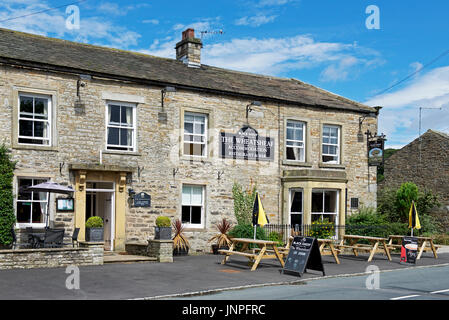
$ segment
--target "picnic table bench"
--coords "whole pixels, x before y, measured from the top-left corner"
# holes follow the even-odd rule
[[[231,238],[231,245],[229,250],[219,250],[217,251],[225,255],[222,264],[226,264],[226,263],[231,255],[238,255],[247,257],[252,265],[251,271],[257,270],[256,269],[262,259],[277,259],[280,263],[283,268],[284,266],[284,261],[280,253],[277,248],[277,242],[275,241],[258,240],[243,238]],[[252,250],[248,250],[248,246],[251,244],[256,244],[259,248]],[[238,243],[241,243],[243,246],[239,251],[235,250]]]
[[[417,259],[420,259],[424,251],[425,252],[431,251],[436,259],[438,258],[437,253],[437,249],[441,247],[433,243],[433,238],[429,237],[414,237],[418,239],[418,254]],[[404,236],[400,235],[390,235],[389,237],[389,241],[387,245],[388,245],[390,249],[400,249],[402,246],[402,240]]]
[[[391,261],[391,256],[389,251],[389,247],[387,243],[388,238],[372,237],[368,236],[350,235],[344,235],[340,242],[340,244],[336,245],[336,248],[341,250],[347,248],[352,250],[355,256],[358,256],[358,251],[364,251],[369,252],[369,256],[367,261],[370,262],[373,258],[374,254],[381,252],[386,254],[387,258]],[[369,244],[356,243],[362,240],[365,240],[369,242]],[[350,244],[344,244],[347,240]],[[383,248],[383,250],[379,249]]]
[[[341,264],[338,258],[338,253],[341,251],[334,246],[334,240],[330,239],[317,239],[321,255],[332,255],[334,258],[337,264]],[[283,247],[278,248],[279,253],[284,257],[288,255],[290,248],[290,246],[294,237],[290,235],[287,245]]]

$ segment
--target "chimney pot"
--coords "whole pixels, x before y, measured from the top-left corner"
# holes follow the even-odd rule
[[[176,44],[176,59],[183,62],[190,67],[195,67],[199,68],[201,65],[201,52],[202,44],[201,39],[195,38],[194,29],[189,28],[182,32],[182,40]]]

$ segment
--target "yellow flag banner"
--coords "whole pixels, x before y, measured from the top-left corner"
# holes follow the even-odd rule
[[[421,227],[419,219],[417,210],[414,201],[412,201],[412,202],[409,213],[409,228],[417,229],[421,229]]]

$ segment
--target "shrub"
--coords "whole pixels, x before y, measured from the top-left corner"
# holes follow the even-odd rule
[[[0,244],[6,245],[10,245],[13,241],[11,230],[14,226],[16,219],[14,212],[14,199],[12,189],[13,191],[13,172],[15,168],[15,162],[11,161],[7,148],[3,144],[0,148]]]
[[[268,237],[269,242],[270,241],[274,241],[277,242],[277,246],[279,246],[281,247],[285,245],[283,241],[283,237],[281,233],[275,231],[271,231]]]
[[[388,228],[388,224],[389,224],[384,216],[378,213],[376,209],[371,207],[363,207],[358,210],[358,212],[348,217],[346,225],[346,234],[352,234],[366,236],[381,237],[387,237],[389,232]]]
[[[229,234],[231,237],[238,238],[245,238],[254,239],[254,226],[251,224],[239,224],[230,230]],[[266,237],[264,232],[262,228],[258,226],[256,228],[256,239],[265,240],[266,240]]]
[[[174,229],[175,233],[175,235],[173,239],[173,248],[177,250],[186,250],[191,247],[190,246],[189,242],[183,233],[184,229],[184,225],[182,223],[180,219],[176,219],[173,223],[172,225]]]
[[[400,188],[396,192],[396,198],[395,205],[400,214],[400,219],[404,222],[408,220],[408,216],[411,205],[413,201],[417,202],[419,193],[418,188],[413,182],[407,182],[402,184]]]
[[[101,217],[97,216],[95,216],[88,218],[88,220],[86,222],[86,228],[102,228],[103,226],[103,221]]]
[[[257,189],[256,185],[253,186],[252,181],[248,189],[244,190],[242,186],[235,181],[232,190],[233,197],[234,203],[234,213],[236,218],[239,225],[252,224],[252,214],[255,197]]]
[[[313,221],[312,224],[311,229],[309,233],[309,236],[321,239],[328,239],[332,238],[335,234],[335,225],[327,219],[323,219],[322,221]]]
[[[216,240],[217,242],[218,247],[230,246],[231,245],[231,241],[229,239],[227,234],[231,228],[231,223],[224,218],[223,217],[222,221],[216,224],[216,227],[220,233],[214,236],[210,239],[209,238],[209,242]]]
[[[169,218],[165,216],[158,216],[156,220],[156,226],[159,227],[169,227],[171,226],[171,222]]]

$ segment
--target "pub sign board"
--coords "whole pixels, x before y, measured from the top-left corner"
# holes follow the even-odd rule
[[[288,271],[297,273],[300,275],[304,273],[306,269],[310,269],[322,272],[324,277],[325,273],[324,268],[321,257],[321,254],[318,247],[318,243],[316,238],[310,237],[297,236],[293,238],[288,255],[286,259],[283,271]]]
[[[374,137],[376,138],[369,139],[368,142],[368,162],[370,166],[380,166],[383,164],[384,154],[384,141],[385,140],[380,137]]]
[[[134,207],[151,207],[151,196],[148,194],[144,192],[140,192],[140,193],[134,195]]]
[[[416,237],[412,237],[404,236],[402,242],[401,253],[401,257],[400,262],[404,262],[417,264],[416,263],[417,254],[418,248],[418,240]]]
[[[228,159],[240,159],[258,161],[274,161],[275,145],[274,138],[260,136],[256,130],[249,126],[243,126],[236,134],[232,133],[220,132],[219,143],[219,153],[221,158]]]

